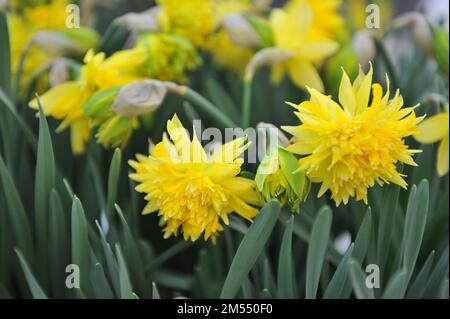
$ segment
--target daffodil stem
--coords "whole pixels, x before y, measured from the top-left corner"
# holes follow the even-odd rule
[[[398,81],[396,73],[395,68],[385,48],[381,40],[379,39],[375,39],[374,41],[378,52],[379,52],[381,57],[383,60],[390,78],[392,84],[395,89],[399,88],[398,85]]]
[[[242,115],[242,126],[244,129],[249,127],[250,125],[251,104],[252,92],[252,77],[246,77],[244,80],[244,88],[243,99],[242,106],[243,104]]]
[[[189,101],[198,107],[202,111],[206,113],[226,127],[236,127],[236,123],[232,120],[216,106],[204,97],[192,89],[187,87],[183,87],[183,91],[181,94]]]

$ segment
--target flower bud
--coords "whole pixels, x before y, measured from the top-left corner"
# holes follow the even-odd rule
[[[247,49],[258,49],[258,48],[271,46],[273,42],[273,37],[271,29],[267,22],[263,19],[253,16],[244,16],[243,14],[233,13],[224,17],[221,23],[221,25],[227,34],[231,42],[240,47]]]
[[[431,53],[432,50],[431,43],[432,34],[428,23],[423,15],[416,12],[409,12],[400,16],[393,21],[392,26],[395,28],[399,28],[407,26],[411,28],[412,35],[415,41],[419,47],[427,53]]]
[[[160,6],[156,6],[148,10],[138,13],[128,13],[116,19],[117,23],[133,31],[141,32],[144,31],[160,31],[160,27],[157,20],[157,17],[161,10]]]
[[[278,144],[278,138],[275,134],[271,134],[268,149],[265,156],[259,166],[255,178],[256,186],[266,201],[273,199],[278,199],[282,205],[288,204],[293,212],[299,212],[301,202],[305,201],[309,193],[310,187],[310,182],[305,173],[299,170],[299,166],[297,158]]]
[[[124,116],[134,116],[141,115],[155,111],[162,103],[167,93],[170,88],[176,86],[174,83],[155,80],[144,80],[140,81],[136,81],[128,85],[122,87],[112,107],[113,111]]]

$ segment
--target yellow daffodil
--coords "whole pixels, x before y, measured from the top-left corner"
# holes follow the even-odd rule
[[[137,47],[143,48],[147,51],[148,55],[146,62],[146,73],[149,78],[165,81],[169,81],[186,82],[186,73],[199,65],[201,60],[195,48],[187,39],[182,36],[173,34],[157,33],[144,33],[139,36]]]
[[[437,162],[436,164],[438,175],[443,176],[447,174],[449,170],[449,112],[447,111],[431,117],[423,121],[419,126],[420,134],[415,136],[416,140],[423,144],[430,144],[440,142],[437,155]]]
[[[242,1],[238,0],[212,0],[214,24],[217,31],[209,35],[202,46],[205,50],[211,53],[216,63],[226,68],[242,74],[253,54],[252,50],[238,46],[231,41],[226,31],[220,28],[220,24],[224,17],[230,14],[244,12],[251,8],[251,1],[246,0]]]
[[[129,176],[140,184],[135,189],[146,194],[145,198],[148,202],[142,213],[147,214],[159,211],[161,225],[165,225],[164,232],[164,237],[176,236],[180,229],[185,240],[197,240],[203,233],[205,239],[217,236],[219,232],[223,230],[223,224],[228,224],[230,214],[234,212],[249,220],[257,215],[258,210],[249,205],[259,205],[260,201],[253,180],[237,176],[240,172],[243,159],[238,156],[248,148],[244,138],[239,138],[223,145],[208,156],[194,133],[192,141],[176,115],[167,122],[167,130],[172,142],[165,135],[162,142],[156,145],[151,152],[150,156],[137,155],[137,161],[128,162],[137,171]]]
[[[332,38],[342,29],[344,25],[344,21],[342,17],[338,12],[338,11],[342,5],[342,0],[290,0],[286,6],[287,11],[293,10],[294,12],[298,9],[296,7],[300,5],[305,4],[311,8],[313,19],[312,26],[313,32],[320,36],[327,38]],[[365,9],[363,12],[365,13]]]
[[[70,126],[71,131],[71,143],[73,154],[80,154],[84,152],[85,145],[91,137],[91,131],[92,123],[90,119],[85,116],[83,105],[97,90],[125,84],[141,78],[141,75],[137,74],[139,67],[145,60],[146,55],[144,49],[132,49],[130,50],[119,51],[107,59],[105,59],[105,53],[94,54],[92,50],[87,53],[84,60],[85,64],[81,69],[80,77],[78,80],[65,82],[51,89],[40,97],[44,109],[44,113],[62,121],[57,130],[58,133]],[[33,100],[29,106],[37,110],[37,101]]]
[[[276,83],[280,82],[285,72],[288,72],[293,82],[298,86],[302,88],[309,86],[314,88],[322,92],[324,89],[323,83],[316,68],[323,62],[321,61],[333,54],[338,49],[338,44],[326,37],[314,27],[314,23],[315,19],[321,19],[320,15],[314,17],[312,6],[306,1],[292,3],[287,10],[277,9],[273,10],[269,20],[273,30],[274,42],[276,47],[290,53],[291,57],[280,63],[273,66],[272,73],[272,80]]]
[[[157,18],[159,24],[163,32],[177,34],[183,36],[196,45],[201,45],[207,35],[212,32],[214,27],[213,8],[210,0],[192,0],[188,1],[170,0],[156,0],[157,4],[162,8]]]
[[[327,190],[331,191],[332,197],[338,206],[341,202],[348,203],[350,196],[367,203],[367,189],[375,184],[394,183],[406,189],[407,185],[402,174],[395,169],[398,162],[416,166],[412,156],[417,150],[410,150],[405,142],[406,137],[419,133],[417,125],[422,119],[416,117],[413,107],[403,108],[403,100],[398,90],[392,100],[388,89],[384,97],[381,85],[377,83],[372,85],[372,67],[367,75],[361,72],[352,85],[346,73],[343,73],[339,93],[339,104],[312,88],[308,88],[312,98],[298,105],[291,104],[297,109],[296,116],[302,121],[302,125],[283,128],[294,136],[295,143],[286,148],[293,153],[304,155],[299,161],[300,167],[313,182],[322,183],[318,196],[322,196]],[[372,103],[368,103],[372,91]]]

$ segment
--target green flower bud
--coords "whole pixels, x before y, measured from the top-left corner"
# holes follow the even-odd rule
[[[297,158],[291,153],[280,146],[271,143],[268,151],[258,168],[255,180],[258,189],[266,201],[274,198],[279,200],[283,205],[287,203],[293,212],[299,212],[301,202],[305,201],[309,193],[311,184],[309,180],[303,172],[299,170],[299,166]]]

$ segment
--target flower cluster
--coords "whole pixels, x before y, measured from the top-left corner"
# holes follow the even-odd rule
[[[336,205],[347,204],[353,198],[368,204],[368,191],[372,186],[391,183],[407,188],[406,178],[399,168],[403,164],[416,166],[413,155],[419,151],[409,147],[407,140],[412,135],[421,143],[440,142],[437,163],[438,173],[442,176],[448,173],[448,110],[422,122],[424,117],[416,115],[415,107],[406,106],[398,89],[391,97],[389,77],[384,92],[381,84],[375,82],[371,53],[363,54],[359,43],[360,21],[354,21],[347,27],[342,14],[344,3],[339,0],[290,0],[282,7],[274,8],[266,1],[236,0],[157,0],[154,6],[143,12],[126,14],[114,19],[102,42],[95,31],[85,27],[75,33],[64,29],[66,0],[35,1],[13,2],[8,12],[12,46],[13,68],[22,88],[36,84],[29,79],[41,75],[39,87],[31,87],[40,94],[34,99],[25,93],[21,95],[35,111],[41,103],[44,114],[60,121],[57,133],[69,128],[72,152],[77,155],[85,154],[87,144],[94,138],[103,148],[124,147],[131,141],[132,133],[151,118],[161,126],[167,119],[167,133],[148,153],[128,162],[134,170],[129,177],[138,183],[136,190],[145,194],[144,214],[157,213],[166,238],[181,233],[185,240],[215,238],[229,222],[229,214],[236,213],[250,221],[258,214],[258,207],[274,198],[297,213],[310,193],[316,191],[319,198],[329,191]],[[300,125],[280,127],[293,136],[280,147],[277,138],[271,138],[259,166],[247,165],[241,156],[250,145],[244,136],[215,147],[211,153],[207,152],[194,133],[191,139],[176,115],[164,108],[159,117],[153,114],[163,103],[167,94],[171,93],[188,100],[183,106],[189,119],[205,116],[222,126],[234,126],[240,115],[244,129],[252,126],[251,109],[258,114],[253,102],[252,81],[258,68],[270,66],[269,77],[273,86],[296,90],[297,96],[310,97],[292,105]],[[433,28],[434,40],[428,40],[441,71],[448,69],[448,57],[440,52],[448,48],[448,32]],[[58,81],[48,81],[39,66],[46,65],[52,70],[56,69],[58,56],[66,71]],[[383,50],[386,65],[394,85],[399,83],[389,62],[389,55]],[[209,75],[228,84],[221,88],[206,79]],[[360,3],[346,1],[347,11],[358,10]],[[378,40],[366,34],[363,38],[368,47]],[[205,96],[195,91],[205,81]],[[236,97],[242,100],[242,108],[234,107]],[[290,123],[289,119],[283,118],[277,124]],[[377,43],[381,51],[384,43]],[[243,91],[235,85],[243,84]],[[247,169],[254,173],[242,174]]]

